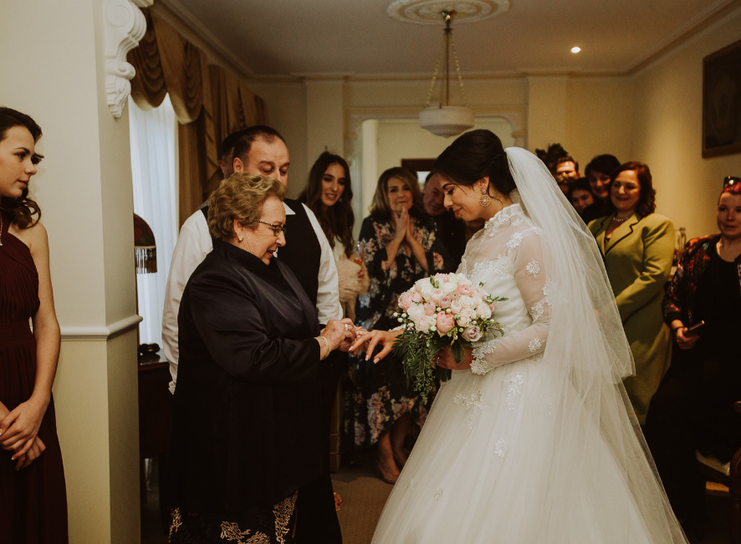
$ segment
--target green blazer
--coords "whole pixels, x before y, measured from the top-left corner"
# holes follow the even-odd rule
[[[650,401],[668,367],[670,359],[670,331],[664,323],[661,307],[665,284],[670,276],[675,243],[675,230],[670,219],[654,213],[642,218],[632,215],[614,231],[609,241],[605,242],[605,234],[614,214],[591,221],[589,227],[595,238],[602,254],[627,337],[633,353],[636,367],[636,375],[625,380],[625,385],[641,424],[644,423]]]

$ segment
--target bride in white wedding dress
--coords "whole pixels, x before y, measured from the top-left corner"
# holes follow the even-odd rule
[[[687,541],[672,512],[621,382],[633,369],[632,359],[597,245],[540,160],[524,149],[508,148],[505,153],[498,138],[490,131],[478,130],[461,135],[434,163],[446,196],[445,204],[465,220],[486,219],[485,227],[470,240],[459,270],[494,296],[509,297],[497,305],[493,316],[503,326],[505,336],[484,338],[467,351],[465,362],[457,366],[447,351],[437,364],[453,369],[452,379],[441,385],[424,428],[386,504],[373,539],[373,544],[465,544],[488,543],[517,544],[670,543]],[[352,349],[382,347],[378,360],[390,351],[396,332],[374,331],[359,338]]]

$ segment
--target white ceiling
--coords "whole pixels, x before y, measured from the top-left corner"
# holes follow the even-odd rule
[[[439,27],[402,22],[387,15],[386,10],[391,0],[156,0],[167,6],[201,34],[211,35],[210,39],[239,59],[251,76],[266,77],[340,75],[431,75],[443,37],[442,22]],[[741,4],[741,0],[510,0],[511,9],[493,18],[469,24],[453,22],[454,35],[463,75],[523,72],[627,73],[709,23],[720,14]],[[569,50],[577,44],[583,51],[575,56]]]

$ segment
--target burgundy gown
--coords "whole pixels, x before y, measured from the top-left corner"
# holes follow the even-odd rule
[[[29,467],[16,471],[10,452],[0,449],[0,543],[5,544],[38,544],[45,543],[64,544],[68,542],[66,493],[62,459],[56,429],[53,400],[51,400],[38,434],[47,448]],[[2,218],[0,257],[0,400],[10,411],[29,398],[33,390],[36,371],[36,342],[29,325],[29,319],[39,309],[38,286],[38,274],[28,247],[7,231],[10,219],[7,213],[0,211]]]

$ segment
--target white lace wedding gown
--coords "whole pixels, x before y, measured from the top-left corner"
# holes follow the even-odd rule
[[[509,301],[497,303],[494,316],[504,328],[506,336],[475,344],[472,370],[453,371],[452,379],[441,386],[424,428],[385,507],[373,539],[373,544],[471,544],[482,543],[527,544],[647,543],[686,542],[668,507],[662,492],[626,414],[622,421],[594,422],[611,412],[594,408],[594,398],[582,398],[578,391],[586,378],[549,359],[547,348],[553,300],[568,307],[569,301],[559,299],[558,287],[546,270],[540,229],[536,228],[518,203],[499,212],[470,240],[459,270],[475,283],[482,282],[491,295],[508,297]],[[607,437],[602,429],[621,425],[631,438],[624,442]],[[608,382],[596,403],[616,403],[615,387],[622,387]],[[638,455],[640,470],[625,474]],[[599,380],[592,373],[586,380]]]

